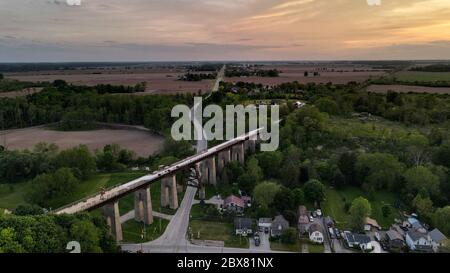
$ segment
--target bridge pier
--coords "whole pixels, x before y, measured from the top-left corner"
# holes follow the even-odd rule
[[[177,209],[179,205],[178,206],[177,186],[176,179],[176,175],[172,175],[162,179],[161,184],[161,206],[164,207],[170,206],[171,209]]]
[[[119,242],[123,239],[121,223],[120,218],[120,214],[119,210],[118,201],[114,201],[112,202],[107,204],[103,206],[102,211],[103,214],[106,218],[107,223],[110,228],[110,231],[115,238],[117,242]]]
[[[134,205],[135,211],[135,220],[139,222],[143,222],[148,225],[152,224],[153,222],[153,213],[151,200],[151,196],[150,187],[145,188],[137,190],[134,194],[135,194],[135,201]]]
[[[217,169],[219,173],[222,173],[224,168],[227,163],[231,161],[231,159],[230,150],[225,150],[218,153],[218,169]]]
[[[217,182],[216,175],[216,165],[215,158],[213,155],[212,157],[205,159],[201,164],[202,168],[201,169],[201,173],[202,183],[205,184],[211,184],[215,186]]]
[[[238,161],[242,164],[246,163],[245,162],[244,147],[244,143],[240,143],[235,145],[232,147],[232,160],[234,161]]]
[[[246,150],[250,150],[251,153],[255,153],[256,151],[256,140],[249,139],[249,141],[248,139],[245,143],[247,144],[247,146]]]

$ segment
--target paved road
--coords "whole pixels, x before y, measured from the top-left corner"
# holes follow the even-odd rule
[[[135,211],[133,210],[121,216],[121,220],[120,218],[122,224],[130,220],[134,219],[135,213]],[[153,212],[153,216],[158,218],[165,219],[170,221],[173,217],[172,215],[169,215],[161,213],[154,211]]]
[[[261,241],[261,242],[259,246],[256,246],[253,238],[250,238],[250,250],[253,251],[263,251],[267,253],[272,251],[270,247],[269,235],[262,232],[259,233]]]

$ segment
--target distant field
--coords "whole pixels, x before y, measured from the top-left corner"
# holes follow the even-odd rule
[[[397,85],[370,85],[367,89],[368,92],[379,93],[386,93],[389,91],[393,91],[401,93],[410,93],[408,92],[417,93],[424,93],[445,94],[450,94],[450,87],[427,87],[419,86]]]
[[[186,72],[182,70],[140,70],[131,72],[126,70],[109,72],[87,71],[76,71],[68,71],[64,73],[60,71],[27,72],[21,73],[11,73],[4,75],[9,79],[14,79],[22,81],[35,82],[51,82],[57,79],[61,79],[73,84],[92,86],[99,84],[106,84],[132,86],[142,82],[147,82],[147,87],[146,92],[138,94],[157,93],[181,93],[186,92],[195,93],[199,91],[206,92],[213,86],[215,80],[206,80],[195,82],[179,81],[178,77]]]
[[[133,130],[122,130],[104,129],[88,131],[76,131],[72,132],[56,131],[38,127],[4,131],[0,131],[0,143],[5,143],[7,148],[11,150],[24,149],[31,149],[37,144],[41,142],[53,143],[59,146],[60,149],[65,149],[84,144],[92,151],[96,149],[102,149],[105,145],[112,144],[118,144],[122,147],[133,151],[139,156],[148,156],[157,152],[160,150],[164,141],[163,137],[145,131]]]
[[[4,92],[0,92],[0,98],[4,98],[4,97],[8,98],[12,98],[21,96],[25,96],[40,92],[44,89],[42,88],[28,88],[20,91]]]
[[[264,66],[260,69],[276,69],[282,72],[279,77],[269,78],[271,77],[234,77],[224,79],[227,81],[236,82],[241,81],[259,83],[266,85],[277,85],[283,83],[297,81],[303,83],[326,83],[331,82],[335,84],[345,84],[351,81],[362,82],[372,77],[376,77],[384,75],[385,71],[376,70],[366,66],[334,66],[329,64],[317,65],[307,65],[296,64],[292,65],[270,65]],[[304,72],[309,72],[311,76],[305,77]],[[313,72],[318,72],[320,76],[313,76]]]
[[[450,72],[424,72],[406,71],[403,71],[399,72],[394,75],[398,81],[414,82],[415,81],[431,82],[440,81],[450,81]]]

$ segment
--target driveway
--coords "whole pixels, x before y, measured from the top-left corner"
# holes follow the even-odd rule
[[[255,246],[255,242],[253,238],[254,237],[250,238],[250,249],[253,250],[258,250],[270,252],[271,251],[270,244],[269,235],[264,233],[259,233],[261,241],[261,242],[260,246]]]
[[[378,253],[376,254],[383,253],[387,253],[387,252],[383,250],[379,242],[375,241],[371,241],[371,243],[374,248],[374,250],[370,253]]]

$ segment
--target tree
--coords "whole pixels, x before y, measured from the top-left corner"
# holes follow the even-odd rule
[[[163,149],[163,153],[168,156],[173,156],[179,158],[184,158],[189,156],[193,154],[194,150],[192,144],[185,140],[177,141],[173,140],[171,136],[169,136],[165,138]]]
[[[355,153],[351,152],[344,152],[344,153],[340,155],[337,164],[340,171],[344,176],[345,178],[345,182],[349,184],[353,184],[355,180],[356,174],[356,168],[357,156]]]
[[[305,198],[305,196],[303,190],[300,188],[295,188],[293,191],[294,198],[295,200],[295,204],[297,207],[303,204],[304,204]]]
[[[27,194],[27,198],[34,203],[39,205],[43,207],[49,207],[55,205],[60,205],[61,200],[65,200],[72,195],[75,188],[78,183],[78,181],[70,169],[66,168],[62,168],[57,170],[54,174],[43,174],[36,177],[32,182],[31,190]]]
[[[260,205],[261,207],[266,208],[267,208],[273,203],[275,195],[281,190],[281,186],[275,183],[271,182],[262,182],[255,187],[253,193],[253,197],[256,203]]]
[[[248,193],[252,192],[257,182],[257,178],[249,173],[245,173],[238,177],[237,182],[239,186],[239,188],[247,193]]]
[[[272,207],[276,208],[280,214],[287,210],[295,210],[296,208],[296,198],[292,190],[289,189],[285,187],[281,187],[281,188],[275,195],[273,200]]]
[[[80,243],[81,247],[81,251],[84,253],[98,253],[102,252],[102,251],[99,245],[100,240],[99,236],[99,232],[92,222],[86,220],[82,220],[75,223],[71,226],[70,231],[71,238],[76,241]]]
[[[22,216],[31,215],[39,215],[44,213],[43,209],[40,207],[36,205],[32,205],[27,204],[23,205],[19,205],[14,211],[14,215]]]
[[[400,163],[397,158],[390,154],[378,153],[372,154],[363,154],[359,155],[357,161],[356,165],[357,177],[357,181],[362,184],[366,183],[370,185],[374,189],[381,189],[386,188],[392,190],[399,188],[399,184],[401,180],[401,176],[404,168],[404,164]]]
[[[338,114],[339,111],[337,103],[333,99],[328,97],[324,97],[319,99],[314,103],[317,108],[322,112],[327,113],[331,115],[335,115]]]
[[[85,145],[82,145],[63,151],[57,156],[56,160],[56,164],[58,168],[72,168],[73,172],[78,179],[85,180],[89,178],[96,169],[96,163],[95,159]]]
[[[439,187],[439,178],[435,175],[427,168],[423,166],[414,167],[409,169],[405,172],[404,177],[406,184],[406,190],[410,193],[414,195],[423,192],[429,195],[433,195],[438,193]]]
[[[306,183],[304,187],[304,191],[305,197],[306,199],[312,202],[317,202],[319,203],[325,199],[325,194],[326,190],[325,186],[319,181],[314,179]]]
[[[362,197],[357,197],[359,198],[354,199],[351,206],[349,211],[350,217],[350,223],[352,227],[356,230],[363,230],[364,228],[365,223],[365,219],[371,215],[371,206],[368,200]]]
[[[432,200],[429,197],[419,193],[414,199],[412,203],[414,207],[417,211],[420,217],[425,220],[429,220],[431,217],[433,213],[434,209]]]
[[[281,236],[281,239],[282,243],[287,244],[295,244],[297,240],[297,230],[294,228],[290,227],[284,231],[283,232]]]
[[[257,158],[254,156],[252,156],[252,157],[248,159],[246,169],[248,174],[252,176],[258,181],[262,179],[263,179],[263,172],[260,166],[259,167],[259,162]]]
[[[283,159],[283,155],[282,153],[278,151],[273,151],[275,152],[265,152],[258,155],[257,158],[259,162],[259,165],[262,169],[264,173],[264,176],[268,178],[274,178],[278,177]]]
[[[16,234],[13,228],[3,228],[5,229],[0,229],[0,253],[21,253],[25,252],[22,246],[17,242],[16,238]]]
[[[432,218],[433,218],[433,224],[442,232],[447,235],[450,235],[450,206],[448,206],[441,208],[437,209]]]
[[[444,144],[446,145],[441,145],[434,154],[433,156],[433,160],[435,164],[445,166],[449,168],[450,168],[450,144]]]

